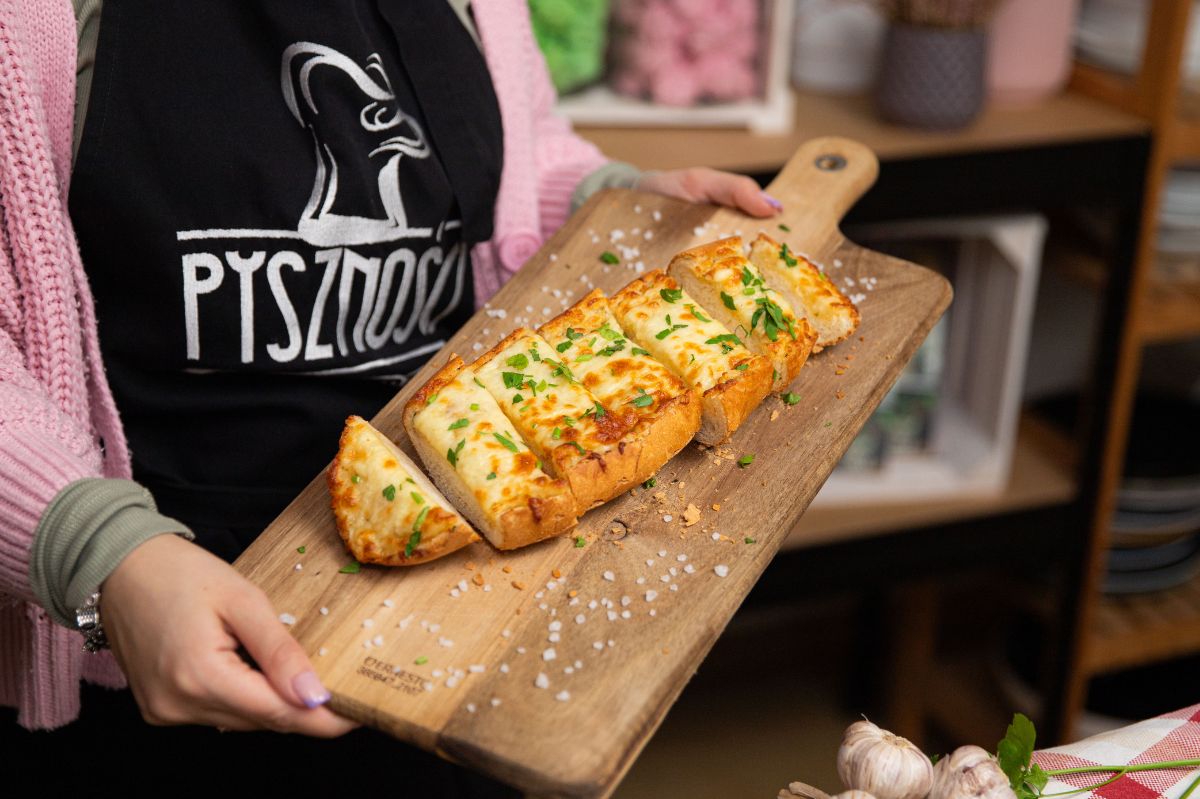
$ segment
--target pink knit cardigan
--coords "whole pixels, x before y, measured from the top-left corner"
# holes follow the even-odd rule
[[[89,476],[129,477],[130,457],[100,358],[92,299],[67,210],[75,86],[76,28],[70,0],[0,0],[0,704],[18,707],[18,723],[28,728],[53,728],[78,716],[80,679],[117,688],[125,681],[112,655],[84,656],[78,634],[54,624],[33,600],[28,574],[32,534],[46,505],[69,482]],[[568,216],[571,193],[582,178],[606,162],[598,150],[573,134],[568,123],[553,114],[554,92],[530,30],[526,0],[474,0],[473,10],[498,99],[504,128],[504,165],[495,214],[495,238],[473,250],[477,303],[488,299]]]

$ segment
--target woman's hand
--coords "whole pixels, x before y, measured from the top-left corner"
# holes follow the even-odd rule
[[[782,204],[762,190],[754,180],[748,177],[703,167],[645,173],[638,181],[635,188],[693,202],[709,202],[737,209],[756,217],[770,217],[782,210]]]
[[[154,725],[205,724],[231,730],[267,729],[326,737],[338,736],[358,726],[320,706],[329,699],[301,646],[281,624],[267,596],[219,558],[175,535],[160,535],[145,542],[128,555],[102,585],[104,627],[113,650],[127,678],[145,721]],[[263,671],[254,670],[236,653],[240,642]]]

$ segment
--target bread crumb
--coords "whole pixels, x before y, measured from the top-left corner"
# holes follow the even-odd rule
[[[476,572],[472,579],[473,583],[479,586],[483,585],[485,581],[483,574],[480,572]]]
[[[464,568],[468,570],[473,570],[477,567],[476,566],[474,562],[469,561],[465,564]]]
[[[572,590],[567,593],[570,598],[574,598],[578,596],[578,591],[576,590]]]
[[[712,510],[715,511],[719,512],[721,508],[721,504],[719,503],[713,503],[711,506]]]
[[[780,415],[780,411],[778,409],[774,409],[771,413],[769,420],[773,422],[778,419]]]
[[[556,579],[560,579],[562,575],[560,570],[558,568],[554,568],[551,573],[552,577]]]
[[[505,565],[507,566],[502,567],[502,571],[507,574],[512,572],[512,570],[511,566]]]
[[[686,527],[692,526],[699,522],[701,517],[701,511],[693,504],[689,503],[684,511],[682,515],[683,520]]]
[[[520,590],[524,590],[526,587],[525,583],[515,580],[511,584],[515,589]]]

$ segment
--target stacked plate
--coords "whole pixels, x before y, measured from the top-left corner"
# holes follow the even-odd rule
[[[1124,476],[1117,497],[1118,507],[1112,523],[1112,548],[1109,554],[1105,591],[1116,594],[1166,590],[1200,575],[1200,404],[1192,399],[1150,395],[1138,397],[1129,437]]]
[[[1171,256],[1200,255],[1200,168],[1174,168],[1168,175],[1159,210],[1159,229],[1157,246],[1160,252]]]
[[[1084,0],[1076,25],[1075,42],[1079,58],[1095,65],[1126,74],[1135,74],[1140,66],[1148,20],[1150,0]],[[1200,82],[1200,25],[1196,24],[1197,15],[1193,12],[1185,57],[1184,82]]]

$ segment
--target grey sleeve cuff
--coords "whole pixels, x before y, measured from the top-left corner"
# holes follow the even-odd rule
[[[150,492],[132,480],[89,478],[70,483],[57,494],[44,511],[35,530],[30,563],[31,587],[37,599],[56,623],[75,628],[75,612],[135,547],[160,534],[177,533],[191,540],[195,537],[184,524],[158,513]]]
[[[612,161],[597,169],[585,177],[580,182],[572,194],[570,208],[572,214],[586,202],[591,195],[602,189],[609,188],[633,188],[643,172],[633,165],[624,162]]]

